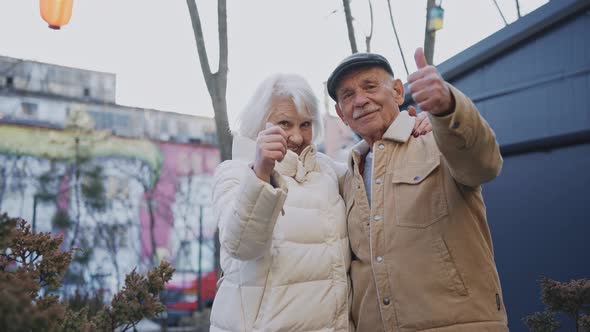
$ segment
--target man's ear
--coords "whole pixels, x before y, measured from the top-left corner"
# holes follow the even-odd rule
[[[335,105],[336,114],[337,113],[340,118],[344,123],[344,124],[348,126],[348,122],[347,124],[344,118],[343,113],[338,104],[337,102]]]
[[[395,92],[394,94],[396,103],[400,106],[404,103],[404,97],[405,97],[403,84],[400,79],[395,79],[393,83],[393,88]]]

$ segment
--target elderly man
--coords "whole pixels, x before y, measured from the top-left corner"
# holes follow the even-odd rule
[[[380,55],[367,53],[350,55],[338,65],[328,80],[328,92],[336,102],[336,110],[341,120],[364,139],[353,148],[349,161],[343,189],[346,203],[350,243],[354,256],[350,270],[353,290],[352,317],[358,332],[388,331],[507,331],[507,320],[480,185],[495,178],[501,170],[502,160],[494,133],[469,98],[442,79],[435,67],[427,65],[422,49],[417,49],[415,58],[418,70],[408,77],[409,89],[414,100],[422,110],[427,112],[433,128],[431,133],[416,137],[411,135],[415,119],[399,109],[404,99],[404,87],[399,79],[394,79],[390,63]]]

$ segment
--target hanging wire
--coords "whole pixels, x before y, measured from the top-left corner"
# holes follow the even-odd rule
[[[394,22],[391,6],[390,0],[387,0],[389,11],[391,24],[396,38],[397,43],[402,59],[406,73],[406,75],[409,75],[409,73],[405,59],[402,47],[397,32]]]
[[[505,24],[506,27],[508,24],[508,23],[499,6],[496,0],[493,0],[494,3],[497,9]]]

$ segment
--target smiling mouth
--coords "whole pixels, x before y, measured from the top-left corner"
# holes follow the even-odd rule
[[[353,119],[356,120],[360,119],[368,115],[376,112],[379,111],[379,107],[378,107],[375,105],[364,105],[366,106],[359,110],[359,112],[354,112],[353,115]]]
[[[372,111],[367,111],[363,112],[360,114],[354,117],[354,120],[358,120],[371,114],[375,113],[378,110],[370,110]]]

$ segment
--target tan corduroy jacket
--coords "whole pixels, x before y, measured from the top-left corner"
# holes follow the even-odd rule
[[[385,133],[383,139],[374,143],[372,150],[374,154],[372,188],[373,202],[369,205],[359,165],[370,147],[363,140],[353,148],[343,189],[347,210],[349,235],[353,256],[350,273],[353,287],[352,316],[358,332],[397,331],[507,331],[507,318],[494,259],[493,247],[480,185],[495,178],[501,170],[502,161],[495,135],[470,100],[454,87],[450,86],[456,101],[456,108],[453,114],[443,117],[429,116],[433,127],[432,133],[414,138],[411,133],[415,119],[402,111]]]

